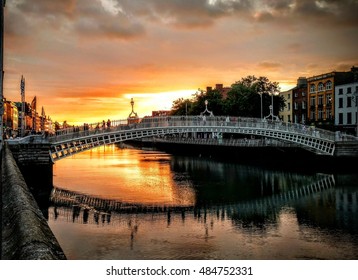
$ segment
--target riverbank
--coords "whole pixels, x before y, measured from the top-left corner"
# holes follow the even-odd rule
[[[48,225],[25,181],[19,169],[9,148],[5,146],[2,152],[2,160],[1,164],[2,182],[1,180],[2,190],[1,229],[1,259],[10,260],[62,260],[66,259],[65,255]]]

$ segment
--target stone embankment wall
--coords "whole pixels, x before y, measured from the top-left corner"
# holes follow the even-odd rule
[[[13,260],[32,260],[36,259],[45,260],[64,260],[66,258],[61,248],[49,227],[46,220],[40,210],[32,194],[28,188],[9,148],[5,146],[2,152],[2,162],[1,166],[2,178],[2,215],[1,219],[2,223],[2,243],[1,258]]]
[[[49,153],[50,147],[50,143],[18,143],[8,143],[9,147],[14,158],[24,178],[27,185],[31,192],[36,198],[38,204],[41,196],[48,201],[48,197],[52,189],[53,183],[53,163],[51,160]]]
[[[345,141],[346,142],[342,141],[343,142],[336,142],[335,155],[337,157],[349,157],[358,158],[358,141],[349,141],[351,142]]]

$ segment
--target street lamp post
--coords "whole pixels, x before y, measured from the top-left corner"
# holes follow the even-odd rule
[[[273,96],[272,94],[271,105],[269,106],[270,114],[264,118],[266,119],[266,120],[270,118],[271,116],[272,121],[279,121],[279,118],[276,116],[274,114],[273,97]]]
[[[354,93],[354,99],[357,110],[356,115],[356,136],[358,139],[358,87],[356,87],[356,89]]]
[[[19,136],[24,137],[25,135],[26,124],[25,115],[25,107],[26,109],[25,102],[25,79],[22,75],[20,84],[21,94],[21,135]]]
[[[5,0],[2,0],[1,3],[0,24],[1,25],[0,30],[1,33],[0,38],[1,42],[0,43],[0,150],[1,150],[3,143],[3,121],[4,105],[3,84],[4,73],[3,66],[3,53],[4,43],[3,45],[4,39],[4,14]]]

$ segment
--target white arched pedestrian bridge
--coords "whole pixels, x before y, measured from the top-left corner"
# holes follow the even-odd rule
[[[116,121],[112,121],[109,127],[105,124],[89,125],[78,127],[72,127],[57,131],[55,135],[46,137],[46,140],[51,144],[50,155],[53,161],[55,161],[80,152],[104,145],[142,138],[174,134],[187,133],[193,135],[197,133],[213,133],[217,135],[233,134],[252,135],[266,138],[270,138],[285,142],[294,144],[318,154],[334,155],[336,134],[333,132],[310,127],[298,124],[294,124],[255,118],[227,117],[177,116],[164,116],[162,117],[130,118],[124,120]]]

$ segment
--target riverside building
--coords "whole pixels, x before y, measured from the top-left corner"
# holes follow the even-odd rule
[[[335,71],[307,78],[308,108],[308,113],[309,123],[314,125],[328,129],[333,129],[336,113],[335,108],[336,96],[337,94],[335,90],[337,86],[353,82],[357,75],[358,67],[352,67],[350,72],[337,72]]]

